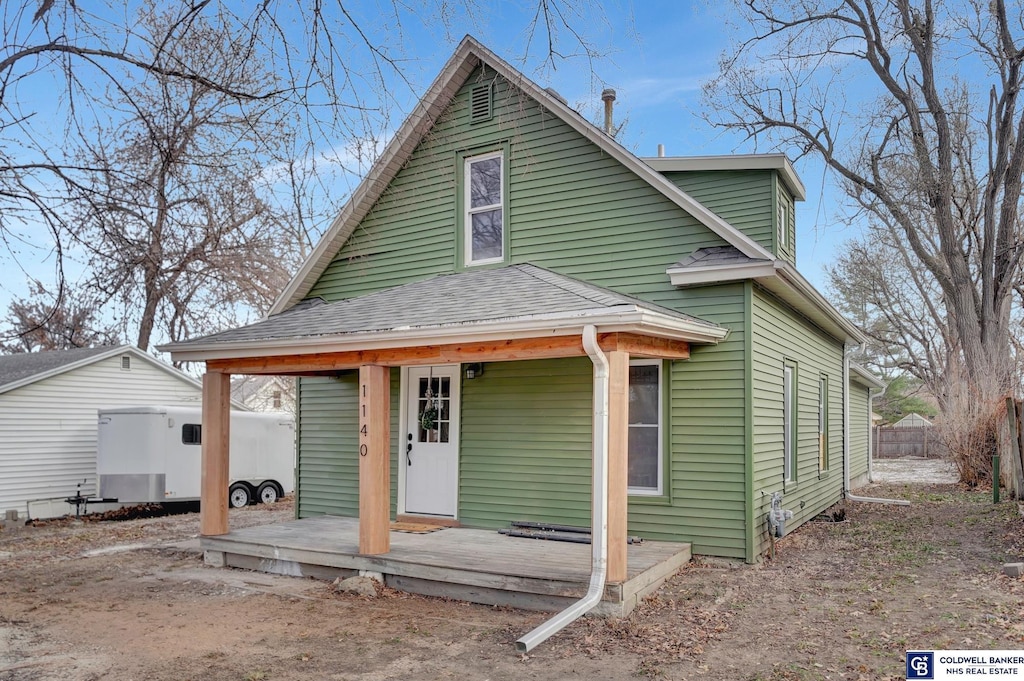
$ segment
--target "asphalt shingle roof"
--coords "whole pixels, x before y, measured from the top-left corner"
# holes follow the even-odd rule
[[[260,341],[430,327],[439,327],[508,320],[547,314],[568,314],[590,310],[628,306],[661,313],[716,329],[717,325],[676,311],[621,294],[528,264],[521,264],[498,269],[481,269],[439,276],[354,298],[334,302],[306,301],[284,312],[253,324],[176,344],[177,349],[193,344]]]
[[[43,374],[67,365],[75,363],[93,356],[111,351],[111,346],[103,346],[94,348],[82,348],[70,350],[14,354],[0,356],[0,388],[26,379],[39,374]]]
[[[748,257],[733,246],[726,246],[706,247],[695,250],[692,254],[675,264],[672,268],[693,268],[730,265],[739,265],[753,263],[768,262],[767,260]]]

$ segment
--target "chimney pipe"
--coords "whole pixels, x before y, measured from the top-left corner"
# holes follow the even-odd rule
[[[604,103],[604,132],[610,136],[614,136],[613,117],[613,104],[616,98],[616,94],[615,89],[607,88],[602,91],[601,99]]]
[[[660,159],[661,158],[665,156],[665,149],[664,144],[658,144],[657,149],[657,155]]]

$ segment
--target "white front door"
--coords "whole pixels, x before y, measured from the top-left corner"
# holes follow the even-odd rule
[[[457,508],[460,364],[443,366],[410,368],[408,372],[406,422],[400,449],[405,475],[405,513],[455,517]]]

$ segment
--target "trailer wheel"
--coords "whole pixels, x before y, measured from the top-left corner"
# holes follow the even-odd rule
[[[229,488],[229,504],[231,508],[240,508],[248,506],[252,500],[252,493],[249,487],[243,483],[236,483]]]
[[[266,481],[259,486],[257,493],[257,499],[259,503],[269,504],[277,502],[279,498],[279,491],[276,483],[270,481]]]

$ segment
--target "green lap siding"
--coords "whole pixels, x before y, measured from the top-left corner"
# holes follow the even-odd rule
[[[852,381],[849,385],[850,393],[849,405],[850,409],[849,421],[850,431],[850,478],[852,487],[856,487],[866,483],[869,470],[868,462],[869,452],[870,422],[868,388]]]
[[[714,171],[668,172],[663,173],[669,180],[766,249],[772,251],[774,247],[773,190],[774,172],[765,170],[745,171]]]
[[[745,451],[744,363],[746,339],[743,284],[733,284],[672,292],[685,300],[685,307],[690,313],[731,328],[728,338],[716,346],[693,346],[690,360],[670,362],[669,380],[670,414],[668,439],[670,447],[669,499],[632,497],[630,507],[630,531],[652,539],[691,541],[694,553],[739,558],[745,557],[744,532],[745,493],[744,489]]]
[[[794,519],[787,524],[787,533],[841,499],[843,472],[843,344],[829,336],[759,287],[752,288],[753,357],[752,374],[753,411],[753,485],[755,550],[763,551],[767,540],[765,516],[769,509],[770,493],[784,491],[784,508],[794,511]],[[783,483],[783,364],[788,361],[796,365],[796,439],[797,445],[796,478],[794,482]],[[818,408],[819,378],[823,373],[828,379],[828,440],[829,466],[827,472],[819,472],[818,455]]]
[[[483,527],[503,527],[513,520],[528,520],[590,526],[591,479],[592,365],[588,357],[574,359],[488,363],[483,377],[463,381],[460,455],[459,518],[464,525]]]
[[[482,77],[476,70],[391,184],[339,252],[309,294],[331,300],[352,297],[459,269],[456,246],[460,222],[457,197],[459,156],[507,148],[509,253],[507,263],[530,263],[644,298],[654,291],[672,290],[664,269],[699,247],[725,245],[722,239],[555,116],[499,78],[494,89],[495,114],[489,122],[468,125],[469,92]]]
[[[298,404],[297,516],[301,518],[327,514],[355,517],[358,513],[358,371],[348,371],[335,378],[306,377],[298,379]],[[394,516],[397,494],[397,472],[399,371],[391,370],[391,512]]]

